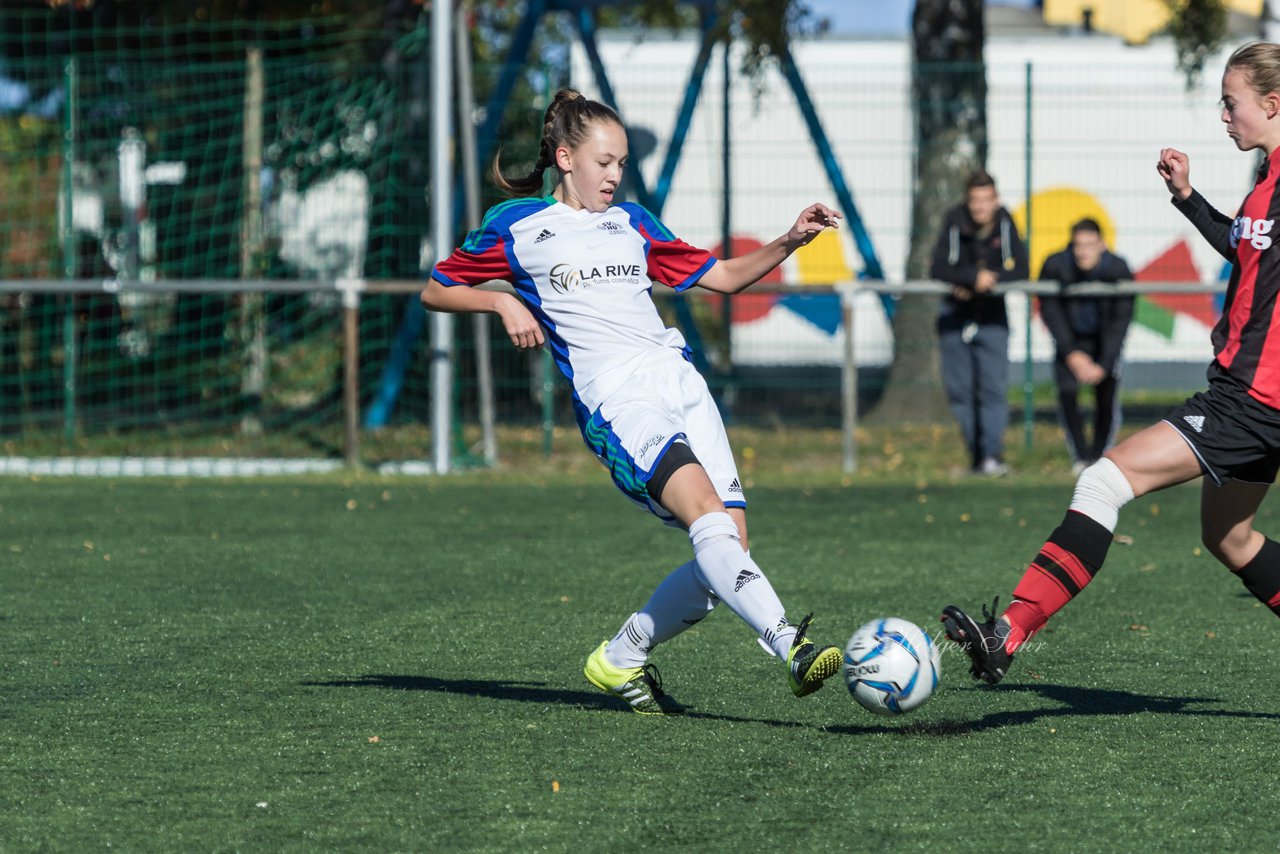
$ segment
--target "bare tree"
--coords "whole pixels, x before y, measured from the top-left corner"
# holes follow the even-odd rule
[[[965,182],[973,170],[985,164],[987,151],[984,0],[917,0],[913,16],[913,96],[916,130],[916,151],[910,245],[906,268],[907,279],[922,279],[928,276],[931,252],[947,210],[963,198]],[[937,421],[948,413],[941,387],[935,331],[938,297],[917,295],[900,298],[893,318],[894,356],[884,394],[872,418],[887,421]]]

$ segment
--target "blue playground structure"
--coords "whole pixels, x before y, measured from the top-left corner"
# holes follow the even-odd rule
[[[528,0],[496,85],[487,102],[484,121],[477,130],[477,162],[488,163],[496,148],[498,131],[518,75],[525,69],[536,29],[546,14],[562,13],[570,16],[589,60],[602,100],[617,110],[619,106],[597,44],[597,15],[600,8],[625,5],[627,0]],[[717,28],[727,4],[720,0],[681,0],[682,4],[695,7],[699,15],[701,40],[678,113],[675,127],[656,182],[651,192],[637,169],[627,173],[623,191],[661,218],[718,36]],[[863,263],[859,278],[877,280],[884,278],[879,259],[800,72],[788,47],[776,57],[809,131]],[[405,312],[376,393],[364,420],[367,430],[387,425],[424,326],[425,309],[413,299]],[[702,373],[708,370],[707,359],[694,317],[685,298],[673,294],[677,319],[694,355],[695,364]],[[882,300],[887,314],[892,317],[893,301],[887,296]],[[455,207],[461,208],[461,188]]]

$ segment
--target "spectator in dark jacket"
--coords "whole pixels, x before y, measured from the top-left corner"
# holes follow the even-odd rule
[[[1113,284],[1133,278],[1126,260],[1109,252],[1097,221],[1083,218],[1072,227],[1070,247],[1047,258],[1039,279],[1057,281],[1062,284],[1059,294],[1040,298],[1041,316],[1056,344],[1055,375],[1059,393],[1059,413],[1074,468],[1080,470],[1099,459],[1113,441],[1120,422],[1118,390],[1123,342],[1134,313],[1134,297],[1071,296],[1073,286],[1083,283]],[[1086,441],[1083,420],[1078,403],[1078,392],[1081,384],[1093,387],[1095,407],[1092,436]]]
[[[1003,440],[1008,421],[1008,324],[1003,293],[998,292],[998,282],[1027,280],[1029,274],[1026,248],[1009,213],[1000,205],[994,179],[981,169],[968,179],[965,202],[949,211],[933,252],[930,277],[951,285],[950,293],[943,298],[937,325],[940,347],[942,375],[951,411],[959,423],[973,472],[996,477],[1008,472],[1003,457]]]

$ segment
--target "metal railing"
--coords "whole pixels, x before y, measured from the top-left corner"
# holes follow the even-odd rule
[[[202,280],[128,281],[113,278],[98,280],[0,280],[0,295],[23,293],[64,294],[283,293],[339,293],[342,313],[342,371],[343,455],[348,466],[360,465],[360,314],[362,298],[367,295],[406,295],[419,293],[423,286],[422,280],[365,280],[361,279],[271,280],[237,279]],[[840,374],[840,398],[843,471],[857,471],[856,430],[859,422],[858,401],[859,366],[855,351],[856,297],[863,291],[893,297],[908,295],[944,295],[950,287],[935,281],[891,282],[861,280],[836,282],[827,287],[815,286],[794,287],[758,284],[750,292],[760,294],[837,294],[840,298],[843,334]],[[1151,294],[1210,295],[1224,292],[1226,283],[1128,282],[1115,285],[1074,284],[1069,291],[1072,296],[1115,297]],[[1056,282],[1025,281],[1000,284],[1000,294],[1054,295],[1061,292]],[[67,424],[75,424],[76,358],[71,352],[63,361]],[[483,431],[492,440],[493,405],[481,406]],[[1031,364],[1031,311],[1026,312],[1026,362]],[[445,348],[431,347],[428,360],[453,359],[454,355]],[[483,396],[493,396],[492,384],[479,379]],[[1031,419],[1030,390],[1028,386],[1025,418]],[[511,290],[507,284],[495,282],[483,287]],[[667,289],[656,289],[655,294],[667,294]],[[69,300],[65,311],[73,311]]]

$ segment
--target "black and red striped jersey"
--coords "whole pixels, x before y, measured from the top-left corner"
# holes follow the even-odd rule
[[[1240,384],[1251,396],[1271,408],[1280,409],[1280,313],[1276,312],[1277,297],[1280,292],[1280,250],[1272,249],[1277,237],[1274,226],[1280,216],[1280,156],[1280,149],[1261,164],[1255,184],[1233,219],[1215,210],[1196,192],[1183,202],[1174,197],[1174,204],[1233,266],[1222,313],[1211,334],[1215,358],[1209,369],[1209,378],[1226,377]]]

